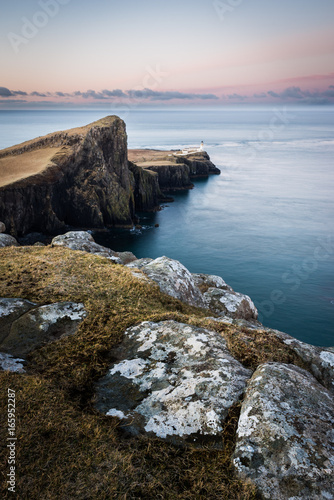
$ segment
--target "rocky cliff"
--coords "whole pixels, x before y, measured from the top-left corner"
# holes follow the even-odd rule
[[[131,227],[136,220],[135,211],[158,210],[160,201],[164,198],[162,191],[173,189],[187,189],[192,187],[191,178],[219,172],[204,152],[179,157],[173,153],[145,150],[145,162],[138,161],[138,150],[130,151],[128,162],[127,138],[124,121],[115,116],[109,116],[87,126],[47,135],[1,151],[0,156],[0,218],[6,225],[8,232],[16,236],[21,236],[33,231],[51,233],[63,232],[67,226],[86,228],[101,228],[114,226]]]
[[[6,225],[9,232],[15,235],[20,235],[33,231],[54,233],[63,230],[66,226],[100,228],[111,226],[133,226],[136,209],[152,209],[157,208],[160,192],[156,176],[144,173],[134,165],[129,168],[127,156],[127,139],[124,121],[115,116],[110,116],[84,127],[52,134],[0,152],[0,170],[4,173],[0,189],[0,218]]]
[[[205,152],[197,152],[186,154],[181,154],[181,151],[175,151],[143,150],[137,149],[135,150],[129,150],[129,159],[139,167],[148,172],[153,172],[157,173],[160,188],[163,192],[167,192],[171,190],[176,190],[191,189],[193,186],[192,179],[203,177],[207,177],[213,174],[219,175],[220,171],[210,160],[209,155]]]

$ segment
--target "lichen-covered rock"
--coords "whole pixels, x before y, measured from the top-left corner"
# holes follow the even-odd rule
[[[6,231],[6,227],[4,223],[0,221],[0,233],[4,233]]]
[[[0,371],[9,371],[19,373],[25,373],[25,371],[22,363],[26,360],[18,358],[14,358],[10,355],[5,353],[0,353]]]
[[[285,333],[267,328],[265,330],[276,336],[292,349],[306,365],[309,371],[311,371],[315,378],[322,383],[325,387],[334,392],[334,348],[318,347],[302,342]]]
[[[0,344],[10,332],[11,324],[22,315],[37,305],[27,300],[12,298],[0,298]]]
[[[0,232],[0,248],[3,247],[15,246],[19,246],[18,242],[17,241],[13,236],[6,234]]]
[[[257,319],[258,313],[253,301],[246,295],[235,292],[231,289],[227,290],[224,288],[215,288],[211,287],[203,295],[206,307],[220,316],[227,316],[234,319],[244,319],[246,320]]]
[[[296,500],[333,499],[334,483],[334,404],[332,394],[315,380],[311,374],[295,366],[276,363],[269,363],[258,367],[249,384],[242,407],[237,432],[237,442],[234,457],[234,463],[237,470],[241,475],[252,480],[266,499],[275,500]]]
[[[85,231],[70,231],[65,234],[57,236],[52,240],[52,246],[61,246],[69,248],[73,250],[80,250],[107,258],[118,264],[126,264],[137,259],[131,252],[120,252],[118,253],[106,247],[97,244],[91,234]]]
[[[60,302],[35,308],[25,313],[12,323],[9,334],[2,343],[1,350],[12,355],[25,357],[29,352],[47,343],[75,333],[81,321],[87,315],[83,304],[70,302]]]
[[[224,290],[232,290],[232,288],[228,285],[226,283],[220,276],[203,274],[199,273],[192,273],[192,276],[194,280],[196,285],[203,293],[209,289],[210,288],[218,288]]]
[[[106,376],[99,380],[96,389],[96,407],[106,414],[124,419],[125,428],[133,433],[144,432],[179,444],[189,439],[193,442],[213,442],[216,447],[221,445],[220,437],[224,420],[230,407],[239,400],[251,373],[232,357],[227,348],[225,340],[216,332],[172,321],[166,321],[158,323],[144,322],[126,331],[122,344],[111,353],[115,361]]]
[[[154,260],[151,258],[140,258],[142,259],[137,259],[134,261],[128,264],[127,263],[127,267],[132,268],[142,269],[144,267],[148,264],[152,262]]]
[[[131,263],[131,267],[137,267],[142,270],[145,274],[159,285],[161,291],[169,295],[193,306],[201,307],[205,307],[205,303],[203,297],[194,280],[190,272],[179,261],[163,256],[144,264],[142,259]]]

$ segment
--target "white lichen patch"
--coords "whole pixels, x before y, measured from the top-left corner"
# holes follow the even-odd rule
[[[320,357],[324,362],[325,364],[330,366],[334,368],[334,353],[333,353],[329,351],[323,351],[320,353]]]
[[[135,432],[142,431],[152,433],[161,438],[179,437],[184,439],[193,435],[218,436],[222,429],[222,424],[231,406],[238,401],[245,388],[247,380],[252,373],[232,357],[227,348],[225,340],[218,333],[173,321],[167,321],[158,323],[145,322],[126,331],[123,345],[112,353],[116,358],[118,351],[124,358],[127,351],[131,356],[120,360],[111,367],[109,373],[100,383],[101,387],[111,387],[113,391],[104,390],[98,407],[108,410],[112,408],[124,411],[124,401],[128,402],[130,412],[141,417],[130,420],[127,427]],[[114,387],[121,383],[123,398],[115,394]],[[96,398],[99,400],[99,389]],[[123,377],[120,383],[119,376]]]
[[[12,314],[18,312],[19,314],[22,310],[22,314],[27,310],[32,307],[36,305],[35,304],[29,301],[23,299],[5,298],[0,298],[0,318],[4,318],[11,315]]]
[[[19,358],[15,358],[9,354],[1,353],[0,354],[0,366],[2,370],[20,373],[25,373],[25,371],[22,362],[26,361],[24,360]]]
[[[117,373],[122,376],[129,379],[134,379],[143,373],[148,364],[148,361],[138,358],[129,360],[125,360],[115,365],[110,371],[110,375]]]
[[[115,409],[110,409],[106,414],[107,416],[111,416],[121,418],[119,419],[124,419],[126,416],[123,412]]]
[[[81,320],[85,318],[87,314],[85,309],[84,304],[80,303],[63,302],[61,303],[56,303],[43,306],[39,307],[34,312],[29,314],[35,317],[40,329],[45,331],[53,324],[62,319],[67,318],[73,321],[77,321]]]

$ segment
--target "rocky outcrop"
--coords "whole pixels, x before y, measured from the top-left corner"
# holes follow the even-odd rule
[[[18,246],[18,243],[16,239],[12,236],[7,234],[1,233],[0,234],[0,249],[1,247],[14,246]]]
[[[4,233],[6,231],[6,227],[4,223],[2,222],[0,222],[0,233]]]
[[[250,320],[256,320],[258,313],[254,304],[248,296],[233,291],[231,287],[220,277],[211,275],[199,274],[192,274],[178,261],[165,257],[161,257],[154,260],[150,259],[140,259],[129,264],[128,267],[140,269],[146,275],[158,284],[161,290],[169,295],[189,304],[195,306],[210,309],[210,311],[223,318]],[[140,276],[137,272],[135,276]]]
[[[295,352],[301,361],[319,382],[332,392],[334,392],[334,348],[326,348],[314,346],[300,341],[285,333],[265,327],[264,330],[270,332],[270,334],[274,335],[281,340]]]
[[[1,337],[0,350],[4,354],[17,357],[24,357],[33,350],[51,342],[75,333],[81,321],[85,318],[87,314],[83,304],[70,302],[60,302],[41,306],[19,299],[12,299],[11,302],[6,299],[0,299],[0,309],[4,323],[6,335]],[[7,362],[10,358],[2,356]]]
[[[66,226],[94,228],[102,228],[108,226],[132,226],[135,220],[135,192],[140,206],[144,205],[145,197],[137,195],[147,188],[146,207],[156,202],[160,192],[155,179],[149,175],[139,175],[136,183],[136,175],[129,169],[127,155],[127,139],[124,122],[116,116],[110,116],[84,127],[46,136],[16,147],[0,152],[0,159],[6,167],[6,159],[16,158],[19,165],[25,166],[31,162],[35,165],[40,162],[42,166],[39,172],[16,181],[0,187],[0,217],[6,225],[9,232],[14,235],[21,235],[34,231],[52,233],[64,230]],[[48,158],[48,162],[41,161],[44,157]],[[30,155],[34,153],[33,162]]]
[[[249,384],[242,407],[237,432],[237,442],[234,457],[234,463],[239,473],[253,481],[257,486],[265,499],[276,500],[294,499],[298,500],[329,499],[333,498],[334,478],[334,404],[332,395],[307,372],[295,366],[271,363],[258,367]]]
[[[55,247],[57,246],[66,247],[72,250],[77,250],[86,252],[110,259],[115,263],[124,265],[136,260],[136,258],[132,252],[116,252],[106,247],[97,244],[89,233],[84,231],[70,231],[63,235],[60,235],[52,239],[51,246]]]
[[[188,166],[189,166],[190,172],[189,171],[190,178],[206,177],[213,174],[216,175],[220,175],[220,170],[212,163],[208,154],[204,151],[190,154],[177,159],[178,162],[183,163]]]
[[[192,179],[200,177],[207,177],[212,174],[220,174],[220,170],[210,161],[210,157],[205,151],[179,155],[180,151],[166,151],[148,150],[129,150],[129,159],[139,167],[145,171],[150,172],[155,172],[158,176],[159,186],[163,192],[167,192],[171,190],[181,190],[193,188]]]
[[[96,388],[96,407],[107,415],[119,417],[127,430],[135,434],[143,432],[178,443],[188,440],[201,443],[214,442],[217,447],[221,447],[221,436],[224,421],[231,406],[237,402],[244,389],[251,372],[245,368],[231,356],[222,337],[217,333],[200,328],[171,321],[157,323],[145,322],[126,331],[121,345],[112,351],[111,356],[116,360],[110,368],[108,374],[99,381]]]
[[[177,261],[164,256],[153,260],[148,261],[148,259],[132,262],[127,267],[134,268],[138,267],[142,271],[151,279],[159,285],[161,291],[175,298],[194,306],[201,307],[205,306],[204,300],[200,291],[197,287],[190,272],[178,261]]]

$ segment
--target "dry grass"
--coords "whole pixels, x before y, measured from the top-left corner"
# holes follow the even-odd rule
[[[3,429],[5,431],[6,398],[8,386],[16,390],[18,414],[17,429],[18,497],[24,499],[128,499],[142,498],[248,500],[259,498],[251,485],[237,478],[231,465],[231,460],[240,405],[231,409],[223,435],[223,449],[219,451],[177,447],[161,441],[144,437],[127,437],[117,426],[117,419],[100,415],[93,407],[91,401],[95,380],[105,373],[110,363],[109,354],[110,348],[119,342],[126,328],[144,320],[156,321],[170,319],[214,329],[224,335],[233,354],[252,369],[265,360],[295,361],[288,348],[266,334],[240,330],[205,318],[205,311],[191,307],[161,293],[158,288],[136,279],[126,267],[114,265],[106,259],[81,252],[74,252],[64,248],[21,247],[1,249],[0,254],[0,297],[23,297],[39,303],[48,303],[64,300],[71,300],[84,303],[89,313],[75,336],[60,340],[35,351],[29,357],[31,369],[29,376],[3,372],[0,376]],[[5,471],[7,452],[3,436],[0,460]],[[2,498],[7,498],[6,483],[3,475],[1,486]]]
[[[17,155],[12,155],[0,158],[0,187],[37,174],[41,172],[53,164],[52,160],[57,153],[60,152],[61,148],[54,148],[49,147],[30,151]]]

